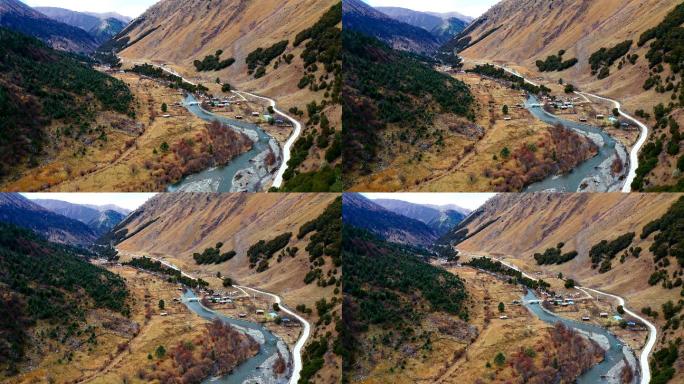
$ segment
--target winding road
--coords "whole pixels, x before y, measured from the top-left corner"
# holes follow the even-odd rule
[[[293,372],[289,382],[289,384],[297,384],[300,378],[301,371],[303,366],[302,359],[302,349],[310,334],[310,323],[305,319],[281,304],[283,300],[277,295],[252,288],[243,286],[235,286],[236,288],[249,290],[254,292],[272,297],[279,306],[282,311],[294,317],[304,325],[303,329],[301,334],[293,349],[293,358],[294,362],[293,367]]]
[[[277,109],[275,100],[243,91],[231,91],[237,94],[244,98],[243,94],[256,98],[268,101],[270,105],[276,113],[288,119],[294,124],[295,128],[293,132],[286,142],[283,148],[283,157],[281,166],[277,172],[274,180],[272,186],[278,188],[282,187],[283,176],[288,167],[287,164],[291,157],[291,149],[294,144],[301,134],[302,128],[301,123],[285,113]]]
[[[631,185],[636,176],[636,171],[639,164],[638,154],[648,137],[648,127],[640,121],[621,110],[621,104],[617,101],[604,97],[589,93],[576,91],[575,93],[585,97],[587,96],[599,99],[605,101],[611,102],[618,111],[620,115],[636,124],[640,127],[641,131],[639,138],[633,147],[630,153],[630,168],[623,186],[622,192],[627,193],[631,192]]]
[[[627,308],[625,303],[625,299],[619,296],[594,289],[580,286],[575,286],[575,288],[583,292],[593,298],[587,291],[590,291],[600,295],[608,296],[618,301],[619,305],[622,306],[626,313],[645,324],[649,330],[649,336],[639,358],[641,375],[640,384],[649,384],[651,377],[650,368],[648,359],[654,348],[657,338],[657,328],[650,322]],[[524,272],[517,267],[504,261],[486,256],[483,256],[500,262],[504,265],[519,272],[525,277],[535,281],[540,279]]]

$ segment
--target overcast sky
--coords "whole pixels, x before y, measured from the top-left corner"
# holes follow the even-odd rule
[[[23,195],[29,199],[48,199],[65,201],[75,204],[86,204],[99,206],[113,204],[126,209],[135,210],[156,194],[152,193],[24,193]]]
[[[96,12],[101,13],[110,12],[114,12],[134,18],[142,14],[145,10],[159,0],[68,0],[22,0],[27,4],[33,7],[38,6],[47,6],[65,8],[71,10],[85,12]]]
[[[478,17],[484,13],[492,6],[501,0],[363,0],[374,7],[381,6],[389,6],[406,8],[418,11],[428,11],[444,13],[451,12],[458,12],[465,15],[473,17]]]
[[[362,195],[372,200],[381,199],[388,199],[399,200],[417,204],[446,205],[454,204],[460,207],[474,210],[478,208],[488,200],[496,195],[495,193],[363,193]]]

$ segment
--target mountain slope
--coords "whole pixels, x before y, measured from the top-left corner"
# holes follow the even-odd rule
[[[436,240],[437,236],[436,232],[426,224],[416,219],[398,214],[389,210],[359,194],[353,194],[349,193],[344,195],[343,200],[343,220],[344,224],[368,230],[380,236],[386,240],[392,242],[416,245],[430,245]]]
[[[251,268],[247,250],[260,240],[269,240],[281,234],[290,232],[294,234],[289,246],[298,244],[300,249],[298,255],[305,253],[305,240],[296,239],[297,232],[303,224],[318,217],[337,197],[333,194],[199,194],[182,193],[156,195],[115,227],[109,237],[118,243],[117,248],[123,252],[157,255],[167,255],[174,258],[178,266],[189,271],[199,268],[193,259],[193,253],[202,251],[222,241],[224,251],[234,250],[238,255],[221,265],[200,267],[213,273],[220,270],[246,284],[258,285],[270,290],[279,291],[284,285],[290,289],[306,289],[303,279],[309,271],[308,262],[300,257],[288,258],[277,264],[272,261],[273,266],[264,272],[258,274]]]
[[[36,37],[47,43],[56,49],[75,52],[92,52],[96,48],[98,44],[88,33],[83,30],[51,19],[26,5],[18,0],[0,0],[0,26],[6,27],[24,34]]]
[[[0,121],[0,181],[5,181],[22,173],[25,168],[34,168],[56,151],[68,151],[73,159],[86,152],[86,147],[96,147],[93,143],[106,142],[107,126],[114,124],[114,120],[123,120],[134,115],[132,102],[133,98],[128,87],[122,82],[95,70],[74,56],[54,50],[34,38],[0,27],[0,55],[3,59],[0,69]]]
[[[96,312],[98,319],[110,318],[109,329],[113,329],[113,324],[127,324],[130,309],[127,302],[128,292],[125,281],[122,277],[92,264],[82,257],[76,249],[46,241],[30,231],[0,222],[0,284],[3,288],[0,297],[3,314],[0,325],[0,378],[13,381],[12,376],[31,367],[35,369],[35,365],[55,349],[36,347],[36,340],[44,338],[45,328],[50,328],[51,338],[61,340],[60,344],[67,345],[95,344],[95,326],[99,325],[91,317],[88,322],[85,317]]]
[[[357,31],[385,42],[395,49],[403,50],[421,53],[429,53],[435,51],[439,46],[439,42],[425,29],[393,19],[381,12],[371,7],[360,0],[349,0],[343,2],[343,19],[344,29]],[[430,24],[427,20],[420,23],[423,24]]]
[[[84,245],[90,245],[96,240],[97,236],[94,231],[85,224],[79,221],[52,212],[18,194],[0,193],[0,222],[4,222],[32,230],[46,237],[49,241],[61,243]]]
[[[462,208],[458,209],[454,209],[450,207],[433,206],[427,205],[409,203],[401,200],[383,199],[372,200],[372,201],[390,211],[422,222],[434,230],[437,235],[441,236],[454,227],[466,217],[468,212]]]
[[[475,119],[473,94],[465,83],[434,69],[432,65],[421,60],[411,53],[395,50],[379,40],[345,28],[343,35],[343,59],[344,63],[343,100],[344,183],[347,190],[370,191],[406,190],[415,187],[425,176],[422,172],[434,162],[444,161],[444,152],[459,151],[450,145],[460,147],[463,139],[472,135],[477,128],[473,123]],[[378,176],[386,170],[386,175]]]

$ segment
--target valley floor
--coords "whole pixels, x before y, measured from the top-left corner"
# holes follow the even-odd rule
[[[526,375],[540,379],[543,371],[548,368],[547,362],[565,353],[553,343],[554,327],[533,316],[525,307],[514,302],[519,301],[524,294],[523,287],[510,285],[490,274],[467,267],[447,267],[448,271],[463,279],[469,294],[468,307],[469,319],[467,323],[446,315],[426,312],[420,323],[414,325],[414,337],[397,346],[385,343],[387,331],[373,326],[361,339],[366,341],[360,349],[368,352],[355,368],[352,382],[365,384],[388,383],[508,383],[521,378],[521,372],[516,367],[526,370]],[[594,348],[589,341],[582,338],[578,345],[580,351],[588,352],[584,348]],[[529,365],[519,366],[515,363],[524,360],[523,356],[529,357]],[[505,363],[496,359],[499,354],[503,355]],[[503,312],[498,309],[499,302],[504,304]],[[595,364],[601,360],[600,356],[595,356]]]
[[[207,128],[207,123],[189,112],[181,104],[183,97],[179,91],[167,87],[158,81],[132,73],[117,73],[111,74],[124,81],[129,86],[137,101],[136,115],[134,119],[106,116],[98,116],[98,122],[105,126],[111,125],[119,128],[107,129],[103,139],[83,145],[81,151],[79,142],[62,141],[44,161],[43,165],[23,171],[23,176],[4,185],[3,189],[10,191],[53,191],[70,192],[99,191],[164,191],[169,184],[179,180],[182,174],[196,172],[203,169],[195,164],[206,157],[204,146],[208,145],[217,148],[226,144],[213,141],[221,138],[212,137]],[[245,120],[258,123],[282,145],[289,136],[292,128],[273,126],[251,116],[253,111],[264,113],[266,106],[254,101],[244,101],[239,105],[221,109],[215,112],[233,118],[238,115],[244,116]],[[167,104],[167,112],[162,112],[162,104]],[[238,151],[245,152],[250,147],[244,146]],[[190,150],[183,147],[182,142],[189,144]]]
[[[384,132],[385,148],[379,155],[381,160],[377,171],[368,176],[358,178],[351,191],[413,191],[426,192],[449,191],[520,191],[527,185],[553,174],[553,168],[558,167],[564,172],[597,154],[589,139],[570,131],[555,129],[537,119],[523,107],[526,97],[518,91],[513,90],[493,80],[474,74],[458,74],[454,77],[468,85],[476,100],[476,121],[472,123],[447,116],[437,116],[434,130],[443,134],[443,145],[419,144],[412,146],[393,139],[400,133],[391,127]],[[508,106],[508,121],[503,112],[504,105]]]

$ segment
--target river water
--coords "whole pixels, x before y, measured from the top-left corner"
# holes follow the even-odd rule
[[[187,289],[182,296],[182,301],[184,305],[194,313],[207,320],[212,321],[218,318],[223,322],[237,327],[239,329],[245,330],[250,334],[256,333],[262,335],[254,339],[260,342],[260,349],[257,355],[239,365],[230,374],[220,377],[207,379],[202,383],[207,384],[213,383],[216,384],[241,384],[245,382],[254,383],[267,383],[272,382],[287,383],[287,379],[282,378],[277,381],[273,380],[270,370],[265,370],[260,367],[264,362],[274,355],[278,353],[278,344],[283,342],[263,325],[239,319],[235,319],[210,310],[203,306],[196,295],[192,290]],[[289,360],[288,356],[283,357]]]
[[[243,131],[255,141],[252,149],[234,158],[225,166],[210,168],[201,172],[187,176],[177,183],[168,187],[167,192],[230,192],[233,185],[233,179],[237,172],[253,167],[251,161],[260,154],[269,149],[269,143],[273,138],[257,125],[243,121],[231,119],[226,117],[217,115],[203,109],[192,94],[188,94],[184,100],[184,105],[188,111],[207,122],[218,121]],[[255,190],[250,192],[255,192],[259,186],[255,186]]]
[[[546,311],[541,306],[541,304],[533,304],[528,301],[540,300],[531,289],[527,293],[524,297],[524,305],[535,315],[543,321],[552,324],[560,322],[569,328],[599,335],[606,337],[611,347],[606,351],[604,360],[590,369],[579,377],[576,382],[578,384],[594,384],[606,381],[601,377],[607,374],[614,366],[622,361],[624,356],[623,345],[617,338],[606,329],[592,324],[572,320],[560,317]],[[633,361],[637,361],[636,356]]]
[[[530,95],[526,101],[525,106],[532,114],[536,118],[546,123],[553,125],[559,124],[566,128],[582,133],[594,136],[599,135],[603,142],[599,149],[598,155],[580,164],[569,173],[562,175],[553,175],[542,181],[532,184],[525,189],[526,192],[536,192],[549,190],[553,190],[561,192],[577,192],[585,179],[598,175],[600,173],[599,166],[609,159],[614,158],[616,151],[616,141],[602,129],[590,125],[562,119],[545,111],[543,107],[535,106],[541,103],[534,95]],[[605,186],[606,189],[612,186]]]

